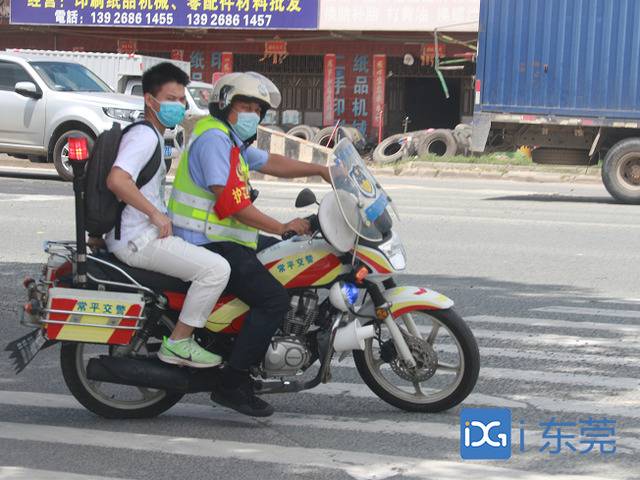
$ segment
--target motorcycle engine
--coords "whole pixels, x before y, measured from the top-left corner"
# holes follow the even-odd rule
[[[266,352],[263,364],[264,373],[268,376],[285,376],[294,375],[308,366],[311,354],[304,340],[296,337],[274,337]]]
[[[285,335],[302,335],[306,333],[310,327],[315,321],[318,315],[318,297],[316,293],[308,291],[291,297],[290,307],[283,324],[282,329]]]
[[[312,356],[304,336],[315,321],[318,315],[318,295],[313,292],[302,292],[301,294],[292,296],[289,310],[283,323],[282,328],[283,336],[275,336],[267,350],[263,363],[263,371],[268,376],[285,376],[294,375],[308,366]]]

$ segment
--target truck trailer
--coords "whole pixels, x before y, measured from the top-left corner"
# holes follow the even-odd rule
[[[538,163],[569,165],[592,165],[602,160],[602,179],[609,193],[620,202],[640,204],[640,28],[640,0],[481,0],[472,141],[471,150],[476,152],[506,150],[525,145],[534,147],[533,160]]]

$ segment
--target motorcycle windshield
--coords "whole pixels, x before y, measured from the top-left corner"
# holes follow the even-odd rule
[[[331,181],[337,197],[341,212],[347,223],[358,235],[367,240],[376,242],[382,240],[384,233],[381,229],[381,217],[388,207],[394,208],[389,197],[370,171],[351,142],[345,137],[334,148],[334,163],[330,168]]]

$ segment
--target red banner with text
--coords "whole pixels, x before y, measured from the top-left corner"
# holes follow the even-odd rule
[[[335,89],[336,67],[336,54],[326,54],[324,57],[324,89],[323,112],[323,125],[328,126],[335,123],[335,105],[334,107],[335,99],[335,95],[334,93]]]

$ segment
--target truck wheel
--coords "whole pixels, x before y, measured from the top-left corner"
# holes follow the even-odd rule
[[[616,199],[621,202],[635,204],[640,204],[640,138],[627,138],[615,144],[607,153],[605,157],[602,169],[602,177],[604,185],[610,194]]]
[[[67,181],[73,181],[73,174],[69,160],[68,139],[71,137],[83,137],[87,139],[89,150],[93,147],[95,140],[92,135],[82,130],[76,129],[72,129],[64,132],[59,136],[55,142],[52,153],[54,166],[61,178]]]

